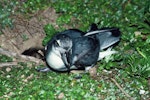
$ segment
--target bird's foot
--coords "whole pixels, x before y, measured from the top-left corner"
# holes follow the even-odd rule
[[[44,67],[42,68],[35,69],[39,72],[46,72],[53,71],[51,69],[47,67]]]

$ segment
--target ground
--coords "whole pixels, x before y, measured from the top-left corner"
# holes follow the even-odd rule
[[[13,28],[6,28],[1,31],[5,34],[0,35],[0,43],[1,47],[10,51],[12,51],[20,54],[21,53],[25,50],[30,48],[33,47],[38,47],[42,48],[42,41],[45,36],[44,30],[43,29],[44,25],[49,24],[49,23],[53,25],[57,28],[56,22],[57,16],[58,16],[53,8],[47,8],[47,9],[42,11],[38,11],[36,14],[32,15],[31,14],[31,18],[26,18],[22,15],[13,16],[14,18],[14,24]]]
[[[0,33],[0,44],[1,48],[4,48],[11,52],[21,54],[25,50],[34,47],[38,47],[43,48],[42,41],[45,36],[44,26],[48,24],[52,24],[56,29],[62,27],[66,27],[63,29],[76,28],[86,31],[88,26],[93,22],[97,23],[100,22],[100,27],[111,26],[115,26],[119,27],[122,33],[122,40],[114,49],[120,52],[109,59],[105,59],[97,63],[96,67],[97,69],[90,70],[90,73],[82,74],[82,79],[75,79],[76,74],[60,73],[53,72],[45,73],[40,73],[35,70],[38,68],[45,67],[45,65],[32,63],[30,60],[26,61],[14,61],[15,57],[11,59],[3,55],[0,55],[0,75],[1,75],[0,82],[1,85],[0,90],[0,99],[4,98],[6,99],[13,98],[17,100],[24,99],[51,99],[49,100],[58,99],[82,99],[88,100],[86,99],[94,100],[99,99],[104,100],[128,100],[132,97],[136,100],[148,100],[149,96],[150,78],[146,76],[149,75],[149,47],[149,31],[145,32],[140,30],[141,28],[146,31],[149,27],[146,23],[142,23],[143,27],[140,27],[140,19],[145,18],[143,14],[144,2],[136,2],[129,0],[121,1],[119,4],[114,1],[102,1],[98,3],[93,1],[89,3],[85,0],[85,5],[82,7],[83,3],[79,0],[69,3],[62,1],[56,2],[54,8],[45,8],[45,10],[39,10],[32,14],[29,13],[26,15],[20,13],[13,16],[13,27],[9,28],[7,27],[1,31],[3,34]],[[37,4],[40,0],[30,0],[34,3]],[[31,5],[27,2],[26,5],[31,8],[35,5]],[[1,66],[3,64],[12,64],[8,66]],[[69,26],[70,20],[73,24]],[[59,26],[57,24],[58,20],[60,21]],[[118,12],[115,16],[114,12]],[[44,0],[41,0],[41,5]],[[28,0],[20,0],[22,1],[26,1]],[[83,11],[84,7],[86,9]],[[34,7],[38,8],[39,6]],[[19,56],[20,58],[23,56]],[[51,0],[56,1],[58,0]],[[109,5],[112,4],[113,6]]]

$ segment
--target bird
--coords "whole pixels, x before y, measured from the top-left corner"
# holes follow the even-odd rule
[[[68,60],[66,56],[65,50],[68,51],[69,51],[73,44],[72,45],[72,41],[78,37],[82,37],[85,33],[77,29],[69,29],[67,30],[66,30],[62,32],[57,33],[48,43],[45,47],[45,57],[48,67],[38,69],[38,71],[43,72],[45,72],[51,70],[59,72],[60,70],[61,72],[64,71],[65,73],[66,69],[67,65],[68,67],[67,63],[67,59]],[[66,50],[67,48],[68,46],[68,50]]]
[[[90,29],[88,32],[84,32],[77,29],[69,29],[62,32],[57,33],[48,43],[46,47],[45,45],[45,57],[48,67],[42,68],[41,68],[37,71],[44,72],[51,70],[59,72],[69,72],[72,70],[78,70],[80,69],[88,71],[89,69],[95,65],[97,61],[99,61],[105,57],[112,54],[116,53],[116,51],[112,51],[111,49],[113,45],[120,41],[121,33],[119,29],[120,28],[104,28],[98,29],[97,25],[96,24],[92,24]]]

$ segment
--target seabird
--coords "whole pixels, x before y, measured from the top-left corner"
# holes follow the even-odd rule
[[[57,33],[54,37],[50,40],[45,48],[45,57],[48,67],[39,69],[39,71],[44,72],[50,70],[50,69],[55,71],[62,72],[69,72],[72,70],[84,69],[87,70],[92,67],[96,64],[96,62],[109,55],[116,53],[116,51],[110,51],[112,50],[108,47],[112,47],[115,44],[120,41],[120,32],[118,28],[106,28],[98,29],[96,25],[94,23],[92,26],[91,24],[91,28],[88,33],[87,31],[86,33],[81,31],[77,29],[72,29],[66,30],[62,32]]]

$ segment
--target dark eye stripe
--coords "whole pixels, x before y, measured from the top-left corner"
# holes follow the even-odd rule
[[[58,47],[59,45],[57,41],[54,41],[54,45]]]

